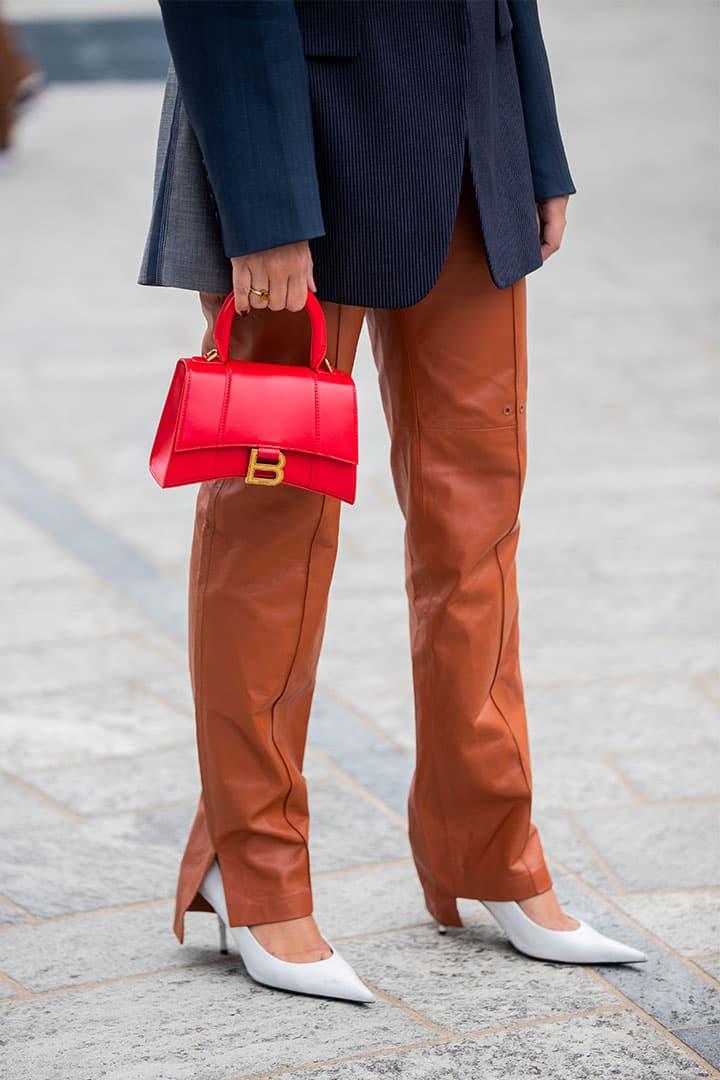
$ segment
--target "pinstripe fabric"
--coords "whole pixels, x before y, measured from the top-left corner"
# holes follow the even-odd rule
[[[525,0],[313,0],[295,0],[307,71],[317,176],[324,230],[321,236],[308,233],[319,297],[336,302],[371,307],[405,307],[418,301],[433,287],[447,253],[457,208],[465,155],[469,160],[491,273],[496,286],[504,287],[542,265],[534,199],[575,190],[564,155],[535,4]],[[224,247],[219,218],[203,159],[171,69],[161,121],[152,216],[139,282],[225,293],[232,284],[227,255],[261,249],[269,225],[260,218],[248,228],[244,249]],[[535,103],[523,99],[522,87],[541,95],[547,121],[535,116]],[[527,116],[531,117],[536,145],[529,145]],[[292,233],[289,223],[285,243],[302,237]],[[275,236],[283,207],[272,223]]]

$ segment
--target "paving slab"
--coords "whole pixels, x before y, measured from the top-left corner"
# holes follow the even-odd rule
[[[701,890],[674,891],[663,890],[657,893],[647,893],[616,895],[612,897],[613,903],[675,950],[688,956],[712,949],[714,944],[720,952],[720,890]]]
[[[318,1060],[421,1042],[436,1037],[435,1030],[382,1000],[368,1005],[301,996],[264,988],[251,981],[240,963],[177,971],[15,1003],[3,1003],[0,1009],[4,1053],[18,1073],[39,1080],[127,1080],[128,1076],[167,1080],[229,1080],[233,1077],[311,1063]],[[44,1039],[35,1037],[42,1028]]]
[[[582,685],[560,684],[543,686],[532,680],[526,686],[526,706],[535,752],[556,752],[560,747],[563,752],[583,754],[591,759],[608,754],[653,761],[658,752],[668,756],[684,748],[689,754],[706,746],[717,738],[720,706],[703,692],[701,684],[691,682],[686,672],[673,679],[664,673],[652,678],[631,678],[606,681],[598,677]]]
[[[132,675],[140,680],[146,674],[167,672],[175,666],[169,657],[158,651],[148,640],[146,635],[140,638],[117,635],[110,635],[101,639],[91,639],[69,643],[42,644],[31,648],[17,648],[0,654],[0,679],[6,698],[35,693],[39,686],[48,691],[59,690],[112,681]]]
[[[37,692],[37,687],[29,694],[0,702],[0,754],[7,769],[22,776],[34,771],[77,764],[104,757],[149,753],[194,738],[193,722],[176,708],[126,681],[134,674],[131,668],[119,675],[94,685],[69,686],[58,691]]]
[[[717,886],[720,882],[720,852],[716,846],[708,846],[708,838],[717,836],[720,811],[719,803],[698,801],[647,805],[629,805],[623,807],[575,811],[573,815],[590,841],[629,891],[662,888],[697,888]]]
[[[720,1022],[720,993],[715,985],[675,955],[669,953],[639,928],[629,923],[602,898],[582,888],[567,877],[558,882],[557,892],[562,904],[576,917],[584,919],[599,930],[643,951],[649,959],[643,963],[592,965],[606,983],[615,988],[667,1028],[676,1028],[690,1023],[707,1024]]]
[[[7,774],[0,774],[0,835],[15,832],[19,821],[23,822],[23,828],[29,830],[46,829],[56,827],[66,821],[74,819],[74,815],[68,814],[61,805],[54,805],[48,798],[44,798],[42,791],[29,788],[18,778]]]
[[[526,1028],[497,1032],[472,1039],[455,1040],[439,1045],[407,1050],[401,1054],[389,1054],[298,1071],[293,1074],[294,1080],[372,1080],[376,1077],[400,1076],[409,1080],[445,1080],[449,1077],[480,1077],[484,1080],[527,1080],[528,1076],[538,1076],[545,1080],[668,1080],[697,1080],[713,1075],[692,1056],[632,1012],[624,1011],[567,1019]]]
[[[309,837],[311,865],[314,871],[335,870],[355,865],[408,857],[410,850],[406,826],[381,809],[360,790],[338,781],[327,781],[308,789],[311,824]]]
[[[654,754],[637,754],[615,753],[611,758],[622,774],[642,797],[652,801],[706,798],[720,799],[720,740],[714,739],[693,746],[679,745],[663,751],[658,748]]]
[[[542,964],[522,956],[513,949],[493,922],[483,921],[461,929],[453,929],[442,935],[432,925],[360,940],[349,940],[343,944],[343,953],[367,981],[448,1030],[459,1033],[532,1021],[545,1017],[565,1015],[617,1003],[615,996],[577,966]]]
[[[674,1033],[703,1058],[707,1060],[714,1068],[720,1069],[720,1024],[682,1029],[676,1029]]]
[[[100,815],[189,800],[195,797],[201,785],[195,742],[188,739],[181,747],[150,751],[133,755],[98,758],[84,765],[55,767],[41,770],[26,770],[24,776],[33,786],[79,814],[88,815]]]

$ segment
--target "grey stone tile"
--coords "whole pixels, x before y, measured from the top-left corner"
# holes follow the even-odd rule
[[[0,927],[26,923],[27,919],[22,913],[12,906],[0,900]]]
[[[329,758],[320,751],[307,743],[303,765],[303,774],[309,782],[320,783],[329,780],[337,780],[338,774]]]
[[[34,915],[44,917],[66,914],[146,900],[168,898],[174,895],[181,853],[196,806],[189,804],[158,811],[117,816],[86,823],[72,824],[4,838],[0,850],[0,878],[5,896]]]
[[[90,575],[85,567],[57,544],[46,534],[30,525],[22,516],[4,504],[0,502],[0,533],[3,538],[3,558],[0,562],[0,586],[16,585],[24,582],[36,584],[53,580],[79,584],[87,580]]]
[[[416,924],[428,924],[431,918],[425,906],[422,892],[412,860],[331,874],[316,874],[313,879],[314,913],[319,925],[330,938],[364,934],[405,927]],[[468,902],[461,902],[471,914],[478,914],[479,905]]]
[[[618,634],[610,640],[591,641],[584,638],[578,628],[568,627],[566,642],[544,636],[529,618],[523,620],[523,636],[522,657],[524,676],[530,684],[582,683],[672,676],[677,679],[704,674],[715,669],[717,658],[713,635],[681,635],[676,638],[651,637],[638,631],[636,636]]]
[[[701,581],[673,580],[658,574],[657,578],[624,580],[620,582],[600,578],[581,589],[560,588],[556,582],[547,583],[543,586],[525,589],[522,595],[526,635],[530,645],[544,639],[562,642],[580,638],[583,642],[603,644],[617,638],[632,648],[645,637],[651,645],[671,641],[676,637],[714,635],[716,616],[712,590],[702,587]]]
[[[692,958],[695,963],[705,971],[720,984],[720,954],[714,954],[709,956],[697,956]]]
[[[409,845],[405,828],[396,822],[348,783],[327,782],[308,789],[311,823],[309,832],[311,865],[313,871],[334,870],[361,864],[408,857]]]
[[[682,954],[688,955],[720,951],[720,891],[686,891],[613,895],[613,902],[668,945]]]
[[[708,847],[708,837],[717,837],[719,808],[715,803],[689,803],[641,805],[599,810],[575,811],[574,817],[627,890],[712,887],[720,883],[720,853],[716,847]]]
[[[11,984],[4,982],[0,979],[0,999],[4,999],[13,998],[18,996],[18,992]]]
[[[161,674],[155,673],[144,674],[141,681],[142,688],[148,693],[167,703],[179,711],[189,715],[194,715],[194,706],[189,671],[187,662],[184,658],[182,664],[178,664],[176,669]]]
[[[163,702],[135,687],[114,679],[107,682],[44,694],[32,693],[8,702],[0,702],[0,755],[8,769],[22,776],[27,771],[90,761],[101,756],[145,753],[180,742],[194,742],[194,721]]]
[[[6,698],[35,693],[40,688],[46,692],[95,683],[105,684],[131,675],[139,680],[148,674],[162,674],[172,670],[176,663],[171,657],[155,648],[145,635],[144,639],[115,636],[86,642],[50,644],[4,652],[0,657],[0,677]]]
[[[616,1003],[616,997],[576,966],[543,964],[522,956],[513,949],[495,923],[489,919],[440,935],[433,925],[343,943],[342,952],[367,981],[450,1031],[461,1033],[571,1013]]]
[[[720,742],[714,740],[691,747],[680,745],[664,750],[657,748],[653,753],[635,754],[614,753],[613,759],[638,792],[648,800],[668,800],[688,798],[720,798]]]
[[[704,1027],[675,1029],[674,1034],[699,1054],[715,1068],[720,1070],[720,1024]]]
[[[174,900],[154,905],[99,912],[67,918],[55,918],[29,925],[7,928],[0,933],[0,970],[33,992],[71,987],[219,959],[218,942],[215,919],[209,915],[193,920],[193,942],[180,945],[172,930]]]
[[[450,1077],[490,1080],[525,1080],[532,1075],[547,1080],[656,1080],[670,1077],[674,1080],[695,1080],[712,1075],[675,1044],[632,1012],[624,1010],[543,1024],[532,1027],[492,1033],[471,1039],[460,1039],[407,1051],[296,1071],[293,1080],[371,1080],[376,1077],[402,1077],[408,1080],[446,1080]]]
[[[435,1032],[382,1000],[365,1005],[286,993],[258,985],[249,979],[239,958],[233,963],[173,972],[17,1003],[5,1003],[0,1009],[4,1049],[20,1075],[40,1080],[125,1080],[130,1076],[169,1080],[223,1080],[425,1040]],[[52,1037],[37,1038],[38,1031],[52,1033]]]
[[[540,809],[532,815],[539,830],[547,861],[555,860],[570,872],[578,875],[587,883],[602,892],[614,892],[618,886],[617,880],[608,873],[604,865],[582,839],[569,818],[560,812]],[[562,876],[559,870],[551,868],[551,873],[554,879]]]
[[[557,884],[557,893],[563,907],[571,914],[584,919],[597,929],[645,952],[649,960],[639,964],[595,965],[603,978],[667,1028],[695,1024],[706,1024],[720,1021],[720,995],[706,979],[657,944],[634,925],[627,922],[603,900],[582,890],[570,878],[563,878]]]
[[[36,645],[55,641],[59,642],[120,634],[140,633],[148,627],[140,614],[116,593],[96,580],[81,581],[18,584],[6,589],[4,599],[6,610],[12,613],[12,618],[0,622],[0,650]]]
[[[410,754],[379,737],[375,731],[347,709],[335,702],[318,695],[313,704],[308,737],[312,744],[328,755],[360,784],[405,818],[408,791],[415,760]]]
[[[195,744],[189,743],[181,748],[151,751],[140,754],[99,759],[83,765],[58,767],[40,770],[25,770],[24,775],[33,785],[76,812],[87,815],[109,813],[197,798],[200,788],[200,779]]]
[[[538,810],[549,809],[581,809],[592,806],[602,806],[632,801],[635,794],[610,766],[587,755],[575,755],[543,752],[533,754],[533,801]]]
[[[661,675],[650,680],[604,681],[598,678],[586,685],[565,685],[543,686],[531,679],[526,679],[526,703],[532,744],[538,753],[562,752],[589,756],[609,754],[637,755],[653,761],[659,752],[673,751],[684,745],[688,750],[701,747],[717,736],[720,708],[683,675],[676,679]]]
[[[41,793],[35,794],[28,790],[10,776],[0,774],[0,833],[12,832],[18,829],[20,824],[23,830],[32,830],[56,826],[71,819],[69,815],[64,814],[61,807],[56,807],[42,797]]]

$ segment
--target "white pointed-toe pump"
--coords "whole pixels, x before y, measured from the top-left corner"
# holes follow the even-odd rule
[[[261,945],[248,926],[230,927],[225,895],[219,864],[216,858],[210,867],[198,890],[216,912],[219,924],[221,952],[227,952],[227,929],[231,934],[249,975],[256,981],[267,986],[301,993],[361,1002],[373,1002],[376,997],[361,980],[352,968],[328,942],[333,955],[319,961],[301,962],[284,961],[270,953]]]
[[[597,931],[574,915],[580,926],[570,930],[553,930],[541,926],[528,917],[516,901],[480,901],[505,932],[513,946],[519,951],[533,958],[570,963],[586,963],[590,964],[643,962],[648,959],[645,954]],[[443,934],[447,928],[438,922],[438,930]]]

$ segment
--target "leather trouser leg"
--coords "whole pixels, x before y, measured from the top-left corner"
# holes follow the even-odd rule
[[[522,681],[518,657],[518,603],[515,559],[519,533],[519,510],[526,469],[526,404],[527,376],[525,279],[499,290],[490,277],[470,178],[466,171],[455,226],[446,262],[434,287],[419,303],[404,309],[368,309],[366,316],[390,435],[393,479],[406,524],[406,584],[408,592],[418,757],[408,799],[410,842],[429,912],[444,925],[462,926],[455,897],[502,900],[521,899],[547,890],[552,884],[531,812],[532,781]]]
[[[231,926],[301,917],[313,911],[309,866],[307,789],[302,770],[309,715],[337,546],[341,501],[289,486],[267,487],[247,485],[242,477],[203,483],[198,493],[189,577],[189,647],[202,792],[181,863],[177,885],[174,931],[182,943],[186,910],[212,910],[196,890],[216,855],[223,875]],[[249,317],[235,319],[232,356],[290,363],[308,363],[309,321],[305,312],[251,310]],[[322,302],[328,331],[328,358],[342,370],[351,372],[365,308]]]

